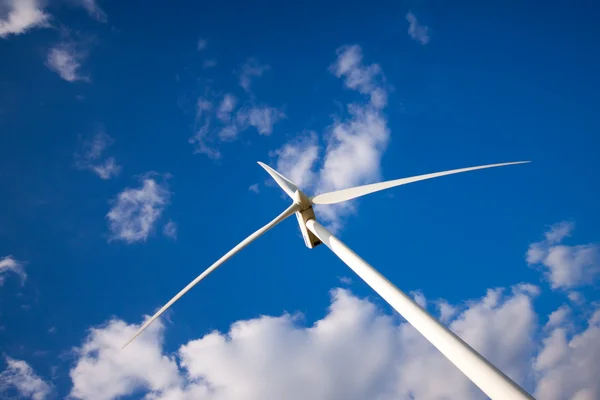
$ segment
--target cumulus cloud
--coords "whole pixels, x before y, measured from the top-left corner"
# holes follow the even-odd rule
[[[162,354],[163,332],[164,328],[160,320],[156,321],[137,338],[125,348],[121,350],[124,343],[131,338],[139,327],[127,324],[118,320],[111,320],[104,326],[91,329],[83,345],[75,350],[78,358],[77,362],[70,372],[73,387],[70,394],[73,398],[90,400],[111,399],[118,398],[140,389],[151,391],[160,391],[173,386],[177,386],[181,378],[175,361],[167,355]]]
[[[114,157],[102,158],[105,149],[114,143],[114,139],[104,132],[100,131],[95,135],[91,141],[84,142],[82,151],[75,154],[76,162],[75,164],[77,168],[89,170],[93,172],[102,179],[106,180],[118,176],[121,170],[121,166],[118,165]]]
[[[340,47],[336,53],[338,59],[328,68],[333,75],[343,80],[345,87],[368,97],[365,102],[350,103],[347,107],[347,116],[335,117],[333,123],[323,134],[324,147],[321,145],[318,137],[312,133],[301,139],[296,138],[275,152],[278,170],[304,189],[322,193],[374,182],[381,178],[381,160],[390,139],[390,133],[383,110],[387,103],[387,90],[384,73],[378,64],[364,64],[361,46],[354,45]],[[335,230],[341,226],[341,218],[355,210],[351,202],[334,206],[317,207],[316,212]],[[317,160],[318,154],[323,154],[322,160]]]
[[[449,321],[455,316],[458,311],[457,307],[453,306],[446,301],[442,299],[437,302],[437,306],[439,313],[440,317],[440,321],[443,323],[447,323]]]
[[[600,275],[600,247],[596,244],[573,245],[573,246],[563,244],[564,239],[571,235],[575,225],[568,222],[562,222],[552,226],[545,234],[545,240],[531,244],[528,249],[526,257],[528,264],[539,267],[543,270],[553,289],[570,289],[592,283]]]
[[[23,263],[16,260],[10,255],[0,258],[0,286],[4,285],[5,275],[11,273],[16,274],[20,279],[22,284],[24,283],[27,277],[25,272]]]
[[[163,327],[158,321],[123,353],[118,349],[138,327],[118,320],[111,321],[105,326],[93,330],[79,352],[80,356],[71,372],[73,383],[72,395],[77,398],[96,399],[147,393],[147,399],[225,399],[238,398],[267,400],[272,399],[420,399],[476,399],[485,397],[472,383],[408,324],[384,313],[368,300],[359,298],[343,288],[331,292],[331,304],[325,317],[308,326],[302,325],[302,316],[286,314],[276,317],[265,316],[234,322],[226,334],[215,331],[183,344],[174,355],[166,355],[162,347]],[[536,327],[536,316],[532,307],[532,300],[537,294],[535,287],[518,285],[509,290],[491,289],[484,297],[470,301],[450,323],[450,328],[522,385],[526,383],[535,346],[531,339]]]
[[[80,70],[83,59],[87,56],[87,52],[82,49],[82,47],[74,42],[68,41],[64,41],[51,48],[48,53],[46,61],[46,66],[51,70],[55,72],[63,79],[69,82],[82,81],[89,82],[89,76],[82,74]]]
[[[36,27],[47,27],[50,16],[44,12],[41,1],[35,0],[4,0],[0,2],[0,38],[4,38],[9,36],[22,34]]]
[[[407,12],[406,18],[409,24],[408,32],[411,38],[423,45],[427,44],[430,39],[429,33],[429,29],[427,26],[421,25],[418,21],[416,17],[412,12]]]
[[[4,371],[0,373],[0,393],[4,393],[11,389],[15,389],[21,397],[36,400],[43,400],[49,397],[52,392],[52,386],[47,382],[40,378],[30,366],[25,361],[13,359],[6,356],[5,359],[7,367]]]
[[[551,318],[547,325],[550,329],[548,334],[543,340],[543,345],[533,364],[537,375],[537,384],[535,395],[538,399],[555,400],[565,399],[582,400],[591,400],[600,398],[600,382],[598,378],[600,374],[600,365],[598,361],[600,357],[600,309],[596,309],[589,319],[586,328],[578,332],[573,332],[573,328],[569,326],[569,321],[565,318]],[[568,310],[560,313],[566,314]]]
[[[109,227],[111,234],[110,240],[122,240],[128,243],[140,242],[146,240],[152,231],[157,221],[162,214],[170,199],[171,193],[168,188],[166,181],[168,175],[163,177],[162,181],[158,180],[157,174],[150,173],[143,176],[140,180],[140,186],[136,188],[127,188],[120,193],[113,202],[113,206],[106,216],[109,222]]]

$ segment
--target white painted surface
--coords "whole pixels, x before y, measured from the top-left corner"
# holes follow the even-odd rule
[[[454,174],[482,169],[504,166],[527,163],[530,161],[521,161],[519,162],[513,162],[478,166],[451,170],[405,178],[365,185],[336,191],[318,195],[310,199],[313,204],[332,204],[339,203],[379,191],[406,184],[428,179]]]

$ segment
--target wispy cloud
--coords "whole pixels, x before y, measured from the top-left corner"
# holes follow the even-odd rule
[[[223,95],[212,99],[205,96],[198,98],[196,106],[196,134],[188,141],[195,145],[195,152],[204,154],[213,159],[219,159],[222,155],[219,149],[219,143],[235,141],[240,133],[254,127],[260,135],[269,135],[273,133],[274,125],[286,117],[283,110],[252,100],[241,104],[238,98],[229,92]]]
[[[63,79],[69,82],[81,81],[88,82],[90,81],[89,76],[81,73],[81,63],[87,55],[87,52],[78,44],[72,41],[63,41],[50,49],[47,56],[46,65],[49,69],[55,72]]]
[[[204,38],[199,38],[197,41],[197,51],[201,51],[207,48],[208,43],[207,40],[203,39]]]
[[[12,359],[14,358],[5,357],[7,367],[0,375],[0,393],[6,392],[13,387],[23,398],[30,398],[34,400],[43,400],[48,398],[52,392],[52,386],[47,382],[40,378],[30,366],[25,361]]]
[[[256,58],[249,58],[242,66],[239,75],[239,82],[241,87],[249,94],[253,78],[261,76],[270,69],[270,66],[261,64],[259,62]]]
[[[74,0],[88,12],[89,16],[99,22],[103,23],[107,22],[107,16],[105,12],[100,8],[96,0]]]
[[[5,275],[11,273],[16,274],[20,279],[22,284],[26,281],[27,276],[24,270],[24,264],[18,261],[10,255],[0,259],[0,286],[4,285]]]
[[[328,68],[332,74],[343,80],[345,87],[367,96],[366,102],[351,103],[347,107],[348,114],[344,117],[335,117],[333,123],[322,135],[325,145],[323,150],[316,134],[311,132],[294,139],[273,153],[277,156],[277,169],[305,190],[311,190],[320,193],[341,189],[372,182],[379,179],[381,175],[381,159],[389,141],[390,133],[383,110],[387,104],[387,95],[388,91],[384,74],[378,64],[364,65],[361,47],[355,45],[342,47],[337,50],[337,60]],[[336,206],[318,207],[316,210],[322,218],[329,222],[332,229],[339,229],[343,217],[354,210],[352,202]],[[318,154],[323,154],[322,163],[318,167]]]
[[[427,301],[422,291],[416,290],[418,291],[412,291],[409,293],[413,298],[416,303],[423,308],[427,308]]]
[[[177,238],[177,225],[174,221],[170,220],[164,225],[163,230],[163,234],[168,237],[175,239]]]
[[[255,193],[259,193],[259,186],[256,182],[256,184],[253,184],[249,186],[248,190]]]
[[[238,120],[242,126],[250,125],[256,129],[260,135],[272,135],[274,125],[286,117],[285,113],[280,109],[266,105],[253,105],[240,110],[237,115]]]
[[[412,39],[424,45],[430,41],[429,29],[427,26],[421,25],[418,21],[416,17],[412,12],[407,12],[406,18],[409,24],[408,32]]]
[[[75,165],[79,168],[93,171],[95,173],[101,178],[106,180],[118,176],[121,170],[121,166],[118,165],[114,157],[102,157],[106,148],[114,143],[114,139],[104,132],[100,130],[91,141],[83,143],[83,151],[75,154],[76,161]]]
[[[35,0],[4,0],[0,5],[0,20],[0,38],[4,38],[9,36],[22,34],[36,27],[49,27],[50,16],[44,12],[41,1]]]
[[[321,151],[316,132],[307,132],[293,139],[280,148],[270,153],[270,156],[277,158],[276,169],[282,173],[300,188],[310,188],[318,178],[318,176],[314,169],[315,164],[318,159],[319,153]]]
[[[162,214],[170,199],[171,193],[168,188],[166,181],[168,175],[160,177],[153,173],[149,173],[140,178],[140,186],[135,188],[127,188],[120,193],[113,201],[113,206],[106,216],[109,222],[109,227],[111,234],[110,240],[120,240],[130,243],[145,241],[152,231],[157,221]],[[162,181],[157,179],[162,177]]]
[[[232,113],[236,106],[237,98],[233,95],[228,93],[224,95],[222,100],[218,108],[216,115],[218,119],[225,123],[231,122]]]
[[[204,61],[202,66],[204,70],[205,69],[209,69],[214,67],[217,65],[217,61],[213,59],[209,59]]]
[[[543,270],[553,289],[571,289],[594,282],[600,274],[600,248],[599,244],[567,245],[562,243],[564,239],[571,235],[575,225],[569,222],[562,222],[552,226],[545,234],[545,240],[531,244],[528,249],[526,257],[528,264],[538,266]]]

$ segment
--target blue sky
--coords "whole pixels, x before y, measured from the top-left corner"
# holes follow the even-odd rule
[[[488,163],[533,160],[528,164],[467,173],[403,186],[334,208],[317,208],[317,216],[358,253],[539,399],[599,399],[600,313],[597,285],[600,268],[598,149],[599,32],[593,7],[580,3],[451,3],[420,1],[286,4],[282,2],[148,3],[93,0],[0,0],[0,272],[0,394],[27,398],[268,399],[291,398],[476,398],[482,395],[325,247],[305,248],[294,217],[274,228],[199,284],[124,352],[118,350],[144,319],[234,245],[281,212],[290,201],[255,162],[260,160],[279,170],[311,194],[385,180]]]

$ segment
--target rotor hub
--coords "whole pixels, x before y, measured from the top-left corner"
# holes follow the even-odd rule
[[[304,211],[311,207],[312,205],[309,199],[302,191],[298,190],[297,189],[294,193],[293,201],[300,206],[300,212]]]

